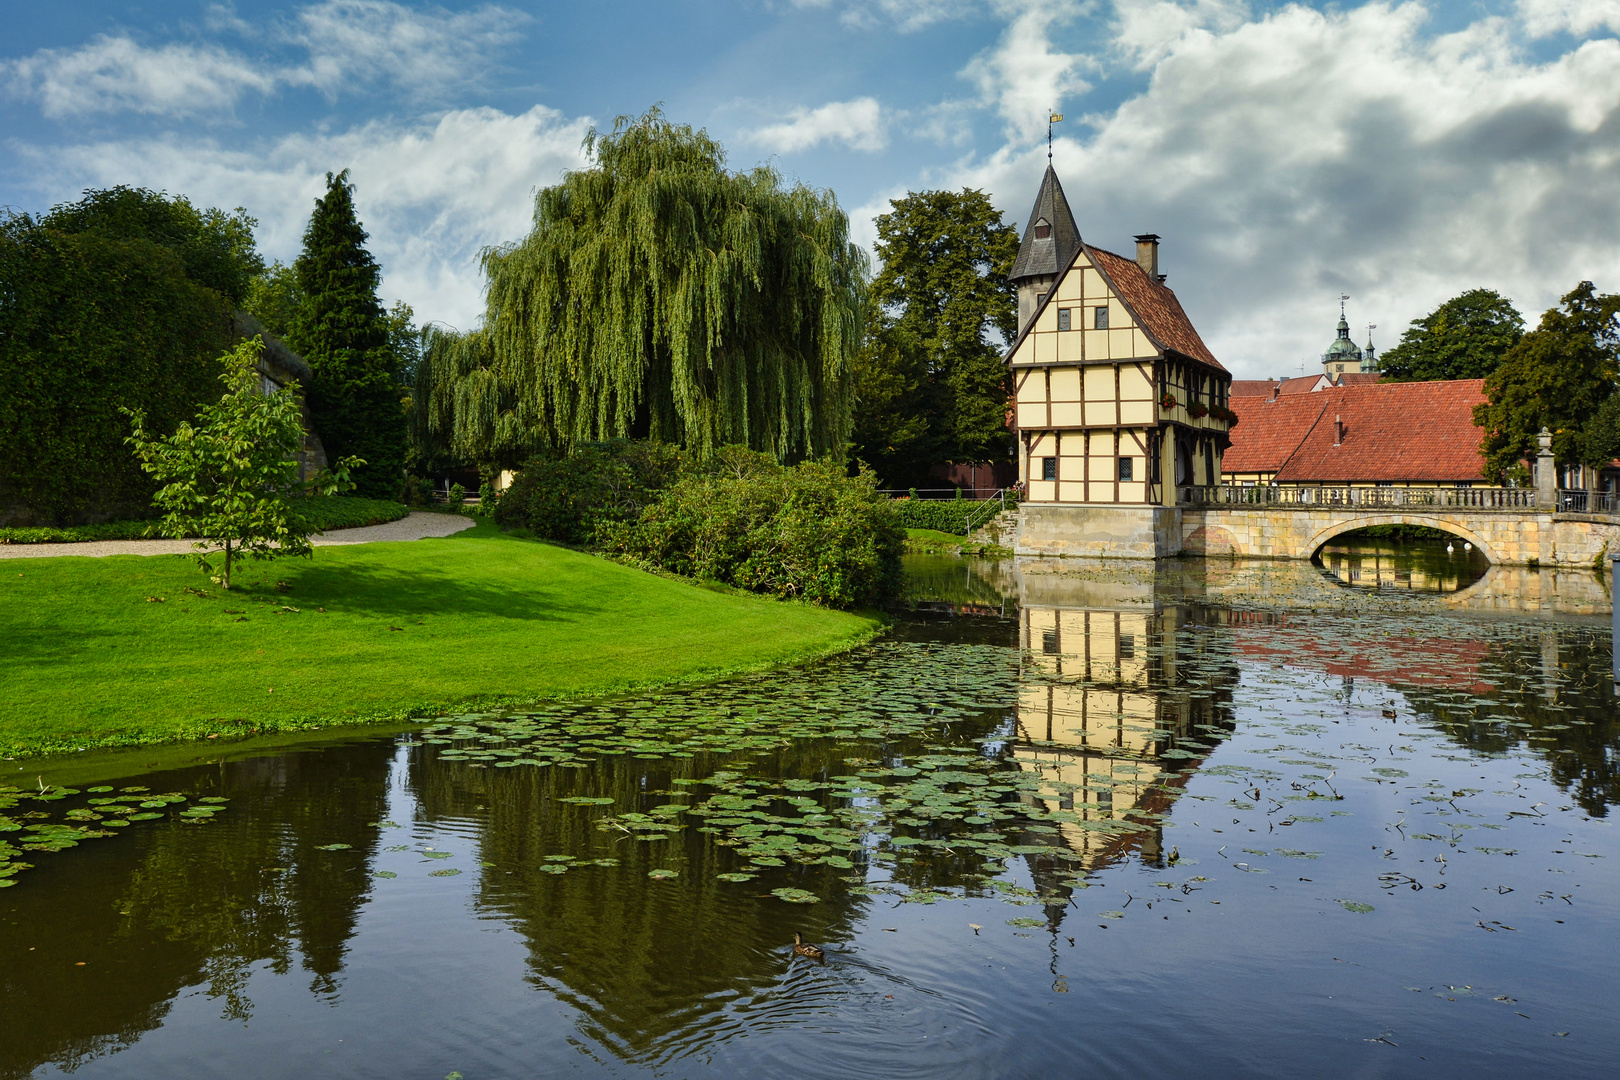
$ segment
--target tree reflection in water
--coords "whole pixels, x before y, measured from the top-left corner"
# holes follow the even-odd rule
[[[1158,969],[1186,982],[1151,987],[1156,1001],[1219,999],[1218,963],[1187,973],[1172,962],[1187,949],[1265,951],[1278,924],[1365,944],[1370,938],[1334,898],[1377,897],[1378,884],[1318,885],[1312,880],[1364,869],[1347,855],[1298,865],[1306,873],[1247,878],[1227,858],[1313,858],[1345,836],[1377,875],[1392,866],[1370,844],[1398,842],[1372,814],[1397,783],[1416,807],[1450,805],[1413,779],[1356,778],[1367,699],[1388,700],[1388,732],[1441,734],[1415,754],[1439,777],[1450,759],[1479,774],[1504,754],[1516,770],[1537,756],[1589,816],[1602,817],[1616,797],[1617,720],[1606,629],[1594,619],[1497,617],[1507,600],[1592,607],[1587,584],[1536,577],[1466,600],[1355,594],[1306,565],[1182,563],[1126,567],[1069,561],[982,563],[960,560],[923,575],[915,601],[985,617],[907,617],[892,638],[913,651],[994,650],[1003,685],[947,699],[940,722],[877,739],[858,699],[862,685],[922,711],[938,707],[949,672],[923,666],[886,681],[852,661],[843,682],[813,672],[732,686],[784,704],[784,726],[822,710],[848,717],[847,730],[673,753],[599,752],[541,766],[447,752],[494,736],[431,743],[409,736],[250,759],[141,778],[155,789],[229,796],[229,809],[207,826],[165,821],[46,857],[0,896],[0,1078],[25,1077],[45,1067],[118,1076],[145,1049],[180,1072],[193,1053],[241,1077],[313,1068],[288,1002],[315,1002],[347,1021],[373,1075],[439,1066],[422,1048],[443,1041],[461,1055],[434,1076],[478,1059],[488,1074],[596,1062],[608,1071],[809,1054],[833,1073],[996,1064],[963,1047],[915,1050],[948,1026],[1029,1072],[1053,1071],[1076,1054],[1073,1025],[1054,1024],[1053,991],[1130,1032],[1145,1069],[1174,1069],[1150,1048],[1181,1055],[1175,1010],[1107,1012]],[[861,837],[856,848],[802,848],[744,882],[719,879],[746,864],[735,828],[714,815],[670,812],[670,832],[600,827],[605,818],[712,799],[716,772],[763,782],[736,795],[762,827],[803,818],[790,794]],[[1104,906],[1142,913],[1122,892],[1224,876],[1200,897],[1162,905],[1197,932],[1160,918],[1113,956],[1103,940],[1065,942],[1093,929]],[[1275,815],[1246,785],[1304,803],[1318,774],[1359,798],[1354,814]],[[1027,930],[1049,970],[1037,987],[1006,973]],[[1219,1062],[1244,1059],[1254,1042],[1199,1028],[1199,1049]],[[579,708],[602,718],[702,695],[685,692]],[[1285,971],[1254,1013],[1263,1024],[1302,992]],[[287,1062],[252,1059],[243,1032],[279,1035]],[[825,968],[789,955],[794,930],[829,949]],[[1188,807],[1214,802],[1225,834],[1203,837]],[[1438,916],[1410,944],[1421,951],[1451,932]],[[770,894],[791,886],[821,899],[793,906]],[[217,1020],[180,1019],[199,993]],[[1261,839],[1275,823],[1298,852]],[[881,1010],[923,983],[904,1013]],[[1290,909],[1276,885],[1300,883]],[[1267,899],[1239,908],[1250,885]],[[477,927],[478,947],[452,942]],[[1441,959],[1474,955],[1458,942]]]

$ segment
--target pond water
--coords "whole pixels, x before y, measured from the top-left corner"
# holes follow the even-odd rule
[[[1352,537],[1325,545],[1317,554],[1314,563],[1332,578],[1350,587],[1370,590],[1430,592],[1458,592],[1482,580],[1490,566],[1482,553],[1460,539],[1434,539],[1418,541],[1371,540]]]
[[[291,750],[241,747],[152,772],[135,757],[26,765],[0,794],[0,1004],[0,1077],[465,1077],[705,1075],[840,1077],[1610,1075],[1620,1041],[1611,1013],[1619,997],[1620,849],[1612,815],[1619,744],[1604,582],[1571,576],[1485,577],[1458,593],[1346,589],[1307,564],[1024,562],[912,559],[913,600],[889,638],[849,656],[776,677],[501,716],[464,715],[399,733]],[[821,961],[793,955],[794,931],[826,949]]]

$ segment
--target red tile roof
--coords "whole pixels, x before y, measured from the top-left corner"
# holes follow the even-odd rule
[[[1186,315],[1173,291],[1150,277],[1135,260],[1083,244],[1093,261],[1103,272],[1118,294],[1135,314],[1149,334],[1161,347],[1171,349],[1222,371],[1226,370],[1208,349]]]
[[[1339,385],[1346,386],[1367,386],[1377,384],[1382,376],[1376,372],[1347,372],[1341,374],[1338,378]]]
[[[1231,431],[1232,443],[1222,457],[1222,472],[1249,473],[1253,472],[1274,473],[1281,469],[1298,448],[1319,418],[1324,407],[1324,395],[1302,395],[1277,399],[1234,396],[1230,400],[1230,406],[1239,419]]]
[[[1324,378],[1321,374],[1289,378],[1282,381],[1280,393],[1285,396],[1303,394],[1314,392],[1320,387],[1325,387]]]
[[[1230,385],[1229,393],[1230,397],[1269,397],[1277,384],[1276,380],[1267,379],[1257,380],[1242,380],[1234,379]]]
[[[1473,408],[1484,402],[1483,379],[1333,387],[1314,394],[1276,399],[1232,398],[1231,405],[1240,418],[1222,463],[1225,472],[1275,472],[1278,482],[1445,482],[1483,479],[1482,431],[1473,424]],[[1344,423],[1344,441],[1335,446],[1336,418]]]

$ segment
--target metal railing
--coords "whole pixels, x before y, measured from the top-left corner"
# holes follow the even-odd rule
[[[1535,489],[1478,486],[1465,488],[1412,488],[1327,486],[1217,485],[1179,488],[1180,504],[1194,506],[1261,506],[1281,508],[1317,509],[1347,507],[1500,510],[1523,510],[1536,508]]]
[[[1559,489],[1556,494],[1556,508],[1559,512],[1582,513],[1605,515],[1620,515],[1620,495],[1614,492],[1582,489]]]
[[[998,515],[1007,511],[1010,503],[1012,508],[1017,508],[1017,490],[1012,488],[1000,488],[992,496],[981,503],[980,507],[971,513],[966,520],[966,535],[971,536],[974,530],[991,520]]]

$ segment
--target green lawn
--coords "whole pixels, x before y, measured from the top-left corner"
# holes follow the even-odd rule
[[[394,720],[462,708],[618,690],[783,665],[843,648],[876,632],[876,619],[706,589],[555,547],[503,535],[487,522],[451,538],[316,549],[315,559],[244,565],[243,587],[223,595],[185,558],[170,556],[65,557],[0,562],[0,685],[0,757]]]

